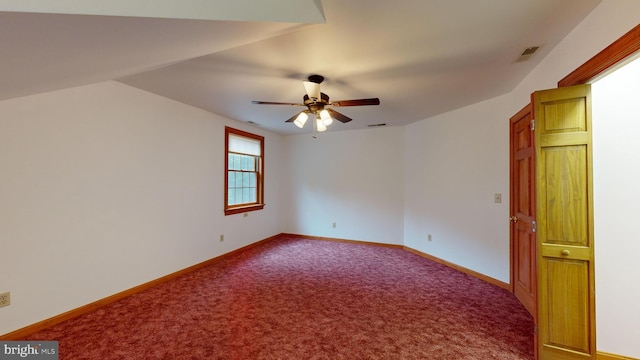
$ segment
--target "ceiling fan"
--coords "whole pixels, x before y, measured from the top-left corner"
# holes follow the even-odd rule
[[[293,122],[297,127],[302,128],[308,119],[310,114],[315,116],[316,120],[315,124],[317,131],[325,131],[334,119],[344,123],[351,121],[352,119],[337,111],[329,107],[376,105],[380,104],[379,98],[373,98],[331,101],[328,95],[320,91],[320,84],[324,81],[324,77],[320,75],[310,75],[307,81],[303,81],[306,93],[303,97],[303,103],[272,102],[268,101],[252,101],[253,104],[277,105],[300,106],[305,106],[308,108],[296,114],[285,122]]]

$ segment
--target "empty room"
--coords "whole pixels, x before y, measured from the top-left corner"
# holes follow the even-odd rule
[[[257,359],[640,359],[639,275],[634,259],[640,248],[632,225],[637,216],[640,149],[635,144],[637,88],[623,90],[613,79],[638,77],[631,69],[640,47],[640,0],[348,0],[168,0],[156,4],[135,0],[125,2],[0,0],[0,344],[0,359],[50,343],[59,359]]]

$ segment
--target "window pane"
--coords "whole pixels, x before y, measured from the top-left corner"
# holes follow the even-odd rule
[[[249,201],[253,202],[257,202],[257,193],[255,188],[250,188],[250,191],[249,195],[251,200]]]
[[[234,187],[235,183],[235,172],[231,171],[228,171],[228,183],[227,181],[228,187]]]
[[[248,186],[253,188],[257,187],[257,177],[255,173],[250,173],[250,182]]]
[[[247,168],[248,171],[255,171],[256,169],[256,158],[254,157],[250,157],[248,161]]]
[[[242,170],[248,170],[248,166],[249,158],[248,156],[242,156]]]
[[[233,165],[234,161],[234,157],[233,154],[228,154],[228,160],[227,158],[228,163],[227,165],[227,169],[234,169]]]
[[[253,202],[253,200],[251,198],[250,190],[252,189],[247,188],[243,188],[243,201],[246,202]]]
[[[234,166],[233,170],[241,170],[242,168],[242,158],[243,156],[238,154],[234,154]]]
[[[243,179],[242,186],[245,187],[249,187],[250,185],[250,180],[252,173],[243,173]]]
[[[245,203],[245,202],[242,196],[242,190],[241,188],[237,188],[233,190],[235,193],[235,203],[238,204]]]
[[[235,192],[233,190],[229,190],[231,191],[228,191],[228,205],[234,205],[236,204],[235,197]]]
[[[234,187],[239,188],[243,187],[242,186],[242,181],[243,179],[242,174],[241,172],[237,172],[236,179]]]

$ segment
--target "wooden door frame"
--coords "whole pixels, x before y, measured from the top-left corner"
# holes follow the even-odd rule
[[[639,24],[607,47],[577,68],[558,82],[558,87],[563,87],[584,84],[614,67],[635,53],[640,50],[640,24]]]

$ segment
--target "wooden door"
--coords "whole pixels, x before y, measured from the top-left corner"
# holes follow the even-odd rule
[[[528,311],[537,319],[537,246],[534,228],[536,204],[535,199],[535,163],[534,134],[532,128],[532,104],[529,104],[510,119],[510,211],[511,275],[511,281],[514,294]]]
[[[538,352],[541,360],[596,359],[595,331],[595,300],[592,179],[591,101],[589,84],[534,92],[535,137],[538,259]]]

